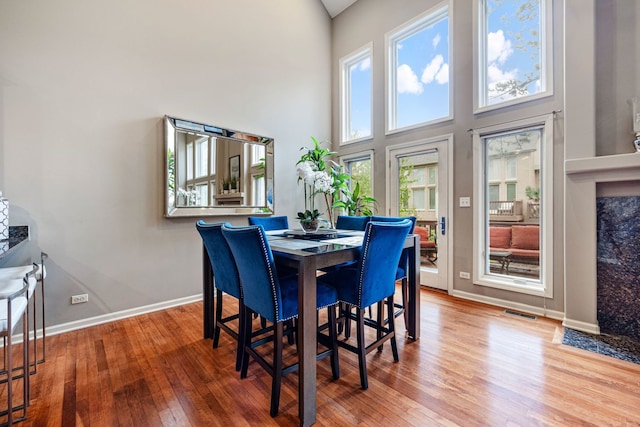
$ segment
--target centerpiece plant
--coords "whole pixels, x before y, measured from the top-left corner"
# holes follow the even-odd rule
[[[312,137],[313,148],[304,147],[300,150],[306,150],[296,165],[298,180],[304,182],[305,211],[297,213],[297,217],[302,223],[317,221],[321,215],[315,204],[317,196],[323,195],[331,228],[334,228],[333,208],[335,203],[339,198],[341,191],[347,187],[349,175],[342,171],[342,166],[329,158],[337,153],[321,147],[316,138]]]

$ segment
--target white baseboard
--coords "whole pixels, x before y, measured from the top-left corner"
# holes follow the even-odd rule
[[[597,335],[600,335],[600,330],[599,325],[568,319],[564,319],[562,324],[565,327],[584,332]]]
[[[475,294],[462,291],[453,290],[450,294],[453,296],[482,303],[499,307],[511,309],[557,320],[564,320],[564,313],[555,310],[551,310],[541,307],[531,306],[527,304],[523,304]]]
[[[202,294],[198,294],[191,296],[185,297],[153,304],[88,318],[56,325],[47,326],[47,336],[55,335],[102,324],[131,317],[147,313],[153,312],[202,300],[203,298]],[[22,334],[16,334],[13,341],[17,343],[22,342]],[[42,338],[42,329],[36,331],[38,338]],[[33,331],[30,331],[31,338],[33,338]]]

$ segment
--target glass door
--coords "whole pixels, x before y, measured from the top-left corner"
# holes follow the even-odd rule
[[[388,149],[389,167],[388,183],[389,189],[388,214],[392,216],[413,216],[417,217],[415,233],[420,235],[421,241],[420,255],[421,265],[420,284],[427,286],[447,290],[448,242],[448,214],[448,183],[446,162],[447,156],[447,140],[438,142],[430,142]]]

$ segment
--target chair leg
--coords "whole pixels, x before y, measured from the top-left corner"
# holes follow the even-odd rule
[[[223,295],[222,290],[216,289],[216,300],[214,318],[214,331],[213,344],[213,348],[217,348],[218,346],[220,334],[220,327],[219,325],[221,321],[222,315],[222,304]]]
[[[240,299],[238,302],[239,306],[238,327],[237,351],[236,358],[236,363],[235,370],[240,371],[242,366],[242,362],[244,353],[245,339],[246,336],[245,329],[247,327],[246,323],[245,314],[245,308],[243,303]]]
[[[343,307],[344,313],[343,312],[344,324],[344,331],[345,339],[349,339],[350,338],[351,328],[351,319],[350,315],[352,310],[352,306],[348,304],[345,303]]]
[[[273,367],[272,387],[271,404],[270,415],[273,417],[277,416],[279,409],[280,392],[282,376],[283,360],[283,322],[277,322],[274,326],[274,344]]]
[[[389,319],[389,323],[388,327],[391,338],[390,338],[393,356],[395,362],[399,361],[396,338],[395,333],[395,327],[394,306],[394,298],[392,294],[388,299],[387,306],[387,315]]]
[[[366,350],[364,332],[364,316],[366,308],[360,308],[356,307],[357,317],[357,340],[358,356],[360,376],[361,384],[361,388],[364,390],[368,389],[368,380],[366,368]]]
[[[402,304],[402,305],[404,309],[403,311],[405,326],[409,325],[408,316],[408,278],[404,277],[401,281]]]
[[[377,304],[377,320],[378,328],[376,328],[376,341],[378,341],[382,338],[383,334],[381,327],[384,327],[384,315],[383,317],[384,309],[384,301],[380,300]],[[380,353],[383,349],[383,344],[380,344],[377,349]],[[394,312],[394,308],[392,305],[392,313]]]
[[[252,324],[252,318],[253,312],[245,306],[244,309],[244,324],[243,329],[244,337],[243,342],[245,347],[243,352],[241,368],[241,379],[247,378],[247,374],[249,362],[249,352],[247,348],[251,346]]]
[[[339,360],[338,349],[337,335],[336,316],[336,306],[332,305],[327,308],[328,312],[329,334],[329,338],[332,350],[330,358],[331,365],[333,378],[336,380],[340,378]]]

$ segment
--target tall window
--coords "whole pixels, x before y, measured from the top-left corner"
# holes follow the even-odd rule
[[[474,198],[478,201],[476,214],[474,218],[474,228],[477,232],[474,254],[474,283],[504,289],[543,296],[552,296],[552,235],[553,229],[551,221],[553,211],[552,200],[552,117],[545,116],[511,123],[513,127],[495,126],[474,131],[474,167],[476,175],[474,182]],[[535,196],[535,211],[530,207]]]
[[[512,104],[552,94],[553,87],[552,80],[551,0],[478,0],[479,33],[478,38],[479,49],[477,74],[478,88],[477,108],[481,110],[490,108],[497,105]]]
[[[373,151],[367,151],[349,155],[341,156],[340,161],[344,168],[345,172],[351,175],[349,186],[352,191],[355,189],[356,183],[359,184],[360,191],[359,193],[360,197],[373,197],[374,195],[373,190]]]
[[[360,183],[360,193],[369,196],[373,196],[373,175],[372,160],[373,154],[371,150],[364,153],[359,153],[352,155],[344,156],[340,159],[344,166],[345,172],[351,175],[351,181],[349,184],[352,190],[356,183]]]
[[[371,63],[372,47],[371,43],[361,49],[345,57],[340,60],[341,110],[341,143],[349,143],[368,138],[372,136],[372,78]]]
[[[388,73],[387,132],[418,126],[451,118],[450,98],[451,94],[450,79],[450,40],[449,9],[447,3],[433,9],[386,35]]]

